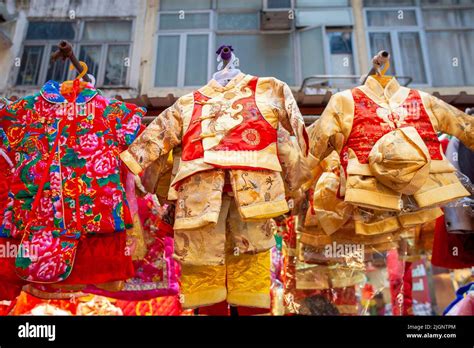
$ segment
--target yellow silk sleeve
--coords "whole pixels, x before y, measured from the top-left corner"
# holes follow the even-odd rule
[[[428,94],[424,93],[423,97],[423,101],[428,110],[429,114],[431,111],[431,119],[436,131],[442,132],[456,137],[468,147],[472,150],[474,150],[474,117],[467,114],[440,99]]]
[[[292,91],[286,83],[282,83],[282,88],[284,104],[284,108],[286,112],[286,117],[280,117],[280,123],[291,133],[295,136],[298,144],[304,155],[307,156],[309,151],[309,141],[307,131],[306,131],[304,119],[298,107],[297,101],[295,99]]]
[[[121,154],[121,158],[133,173],[138,174],[151,165],[160,157],[166,155],[175,147],[180,144],[183,131],[182,104],[181,98],[172,106],[159,115],[132,144],[129,149]]]
[[[319,161],[323,160],[332,150],[336,150],[339,154],[350,134],[354,117],[354,102],[351,91],[347,90],[333,95],[330,100],[321,117],[310,131],[310,145],[312,155]]]

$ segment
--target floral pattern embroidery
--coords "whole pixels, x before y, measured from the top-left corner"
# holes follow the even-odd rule
[[[48,282],[54,279],[65,279],[71,271],[74,251],[79,237],[86,234],[122,232],[131,227],[132,221],[121,178],[121,163],[118,155],[131,144],[140,130],[144,109],[115,100],[108,100],[93,88],[86,88],[75,98],[61,95],[58,82],[49,81],[38,94],[26,97],[10,104],[0,112],[0,127],[4,129],[15,158],[8,204],[2,226],[4,236],[20,237],[25,228],[32,232],[22,245],[41,249],[39,260],[18,257],[16,264],[22,278],[33,281]],[[47,181],[38,206],[38,212],[32,212],[33,204],[43,180]]]
[[[41,225],[62,229],[76,226],[77,219],[75,205],[77,200],[82,208],[80,222],[85,228],[85,232],[96,232],[107,233],[125,230],[131,223],[125,196],[125,191],[120,179],[120,163],[118,154],[130,145],[140,129],[144,109],[115,100],[109,101],[95,89],[85,89],[78,97],[76,101],[78,105],[77,118],[68,122],[64,117],[71,118],[70,113],[65,114],[66,97],[60,94],[60,84],[50,81],[43,88],[39,94],[21,99],[11,104],[0,113],[0,124],[4,128],[16,157],[16,165],[13,172],[12,184],[14,198],[13,211],[17,228],[22,229],[32,216],[31,207],[41,180],[45,174],[50,176],[40,205]],[[51,148],[59,128],[61,130],[58,152]],[[45,167],[49,155],[55,156],[49,169]],[[92,231],[86,227],[92,227]]]

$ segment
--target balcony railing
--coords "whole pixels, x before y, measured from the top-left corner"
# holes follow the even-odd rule
[[[299,93],[303,93],[306,95],[323,95],[328,92],[336,93],[340,91],[355,87],[361,84],[361,75],[314,75],[309,77],[305,78],[299,91]],[[408,86],[413,80],[413,78],[408,76],[396,76],[397,80],[404,86]]]

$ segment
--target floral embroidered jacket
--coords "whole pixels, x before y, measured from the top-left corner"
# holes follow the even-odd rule
[[[33,228],[38,229],[42,228],[93,234],[123,231],[132,223],[121,178],[119,154],[133,142],[139,131],[145,110],[134,105],[105,98],[97,89],[87,88],[78,94],[74,104],[74,96],[70,95],[63,96],[60,91],[60,86],[57,82],[49,81],[37,94],[28,96],[11,103],[0,112],[0,126],[4,129],[11,151],[14,155],[14,166],[11,181],[10,197],[3,224],[3,235],[8,236],[20,236],[28,223],[34,222]],[[32,211],[32,206],[42,181],[46,182],[40,201],[38,214]]]

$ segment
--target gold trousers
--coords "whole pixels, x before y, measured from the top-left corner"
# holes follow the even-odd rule
[[[262,308],[270,308],[271,264],[270,249],[276,244],[270,222],[265,220],[251,221],[245,221],[241,219],[232,197],[224,194],[222,207],[217,224],[203,228],[190,230],[175,230],[175,258],[182,264],[181,287],[181,299],[183,308],[195,308],[207,306],[226,301],[231,305]]]

